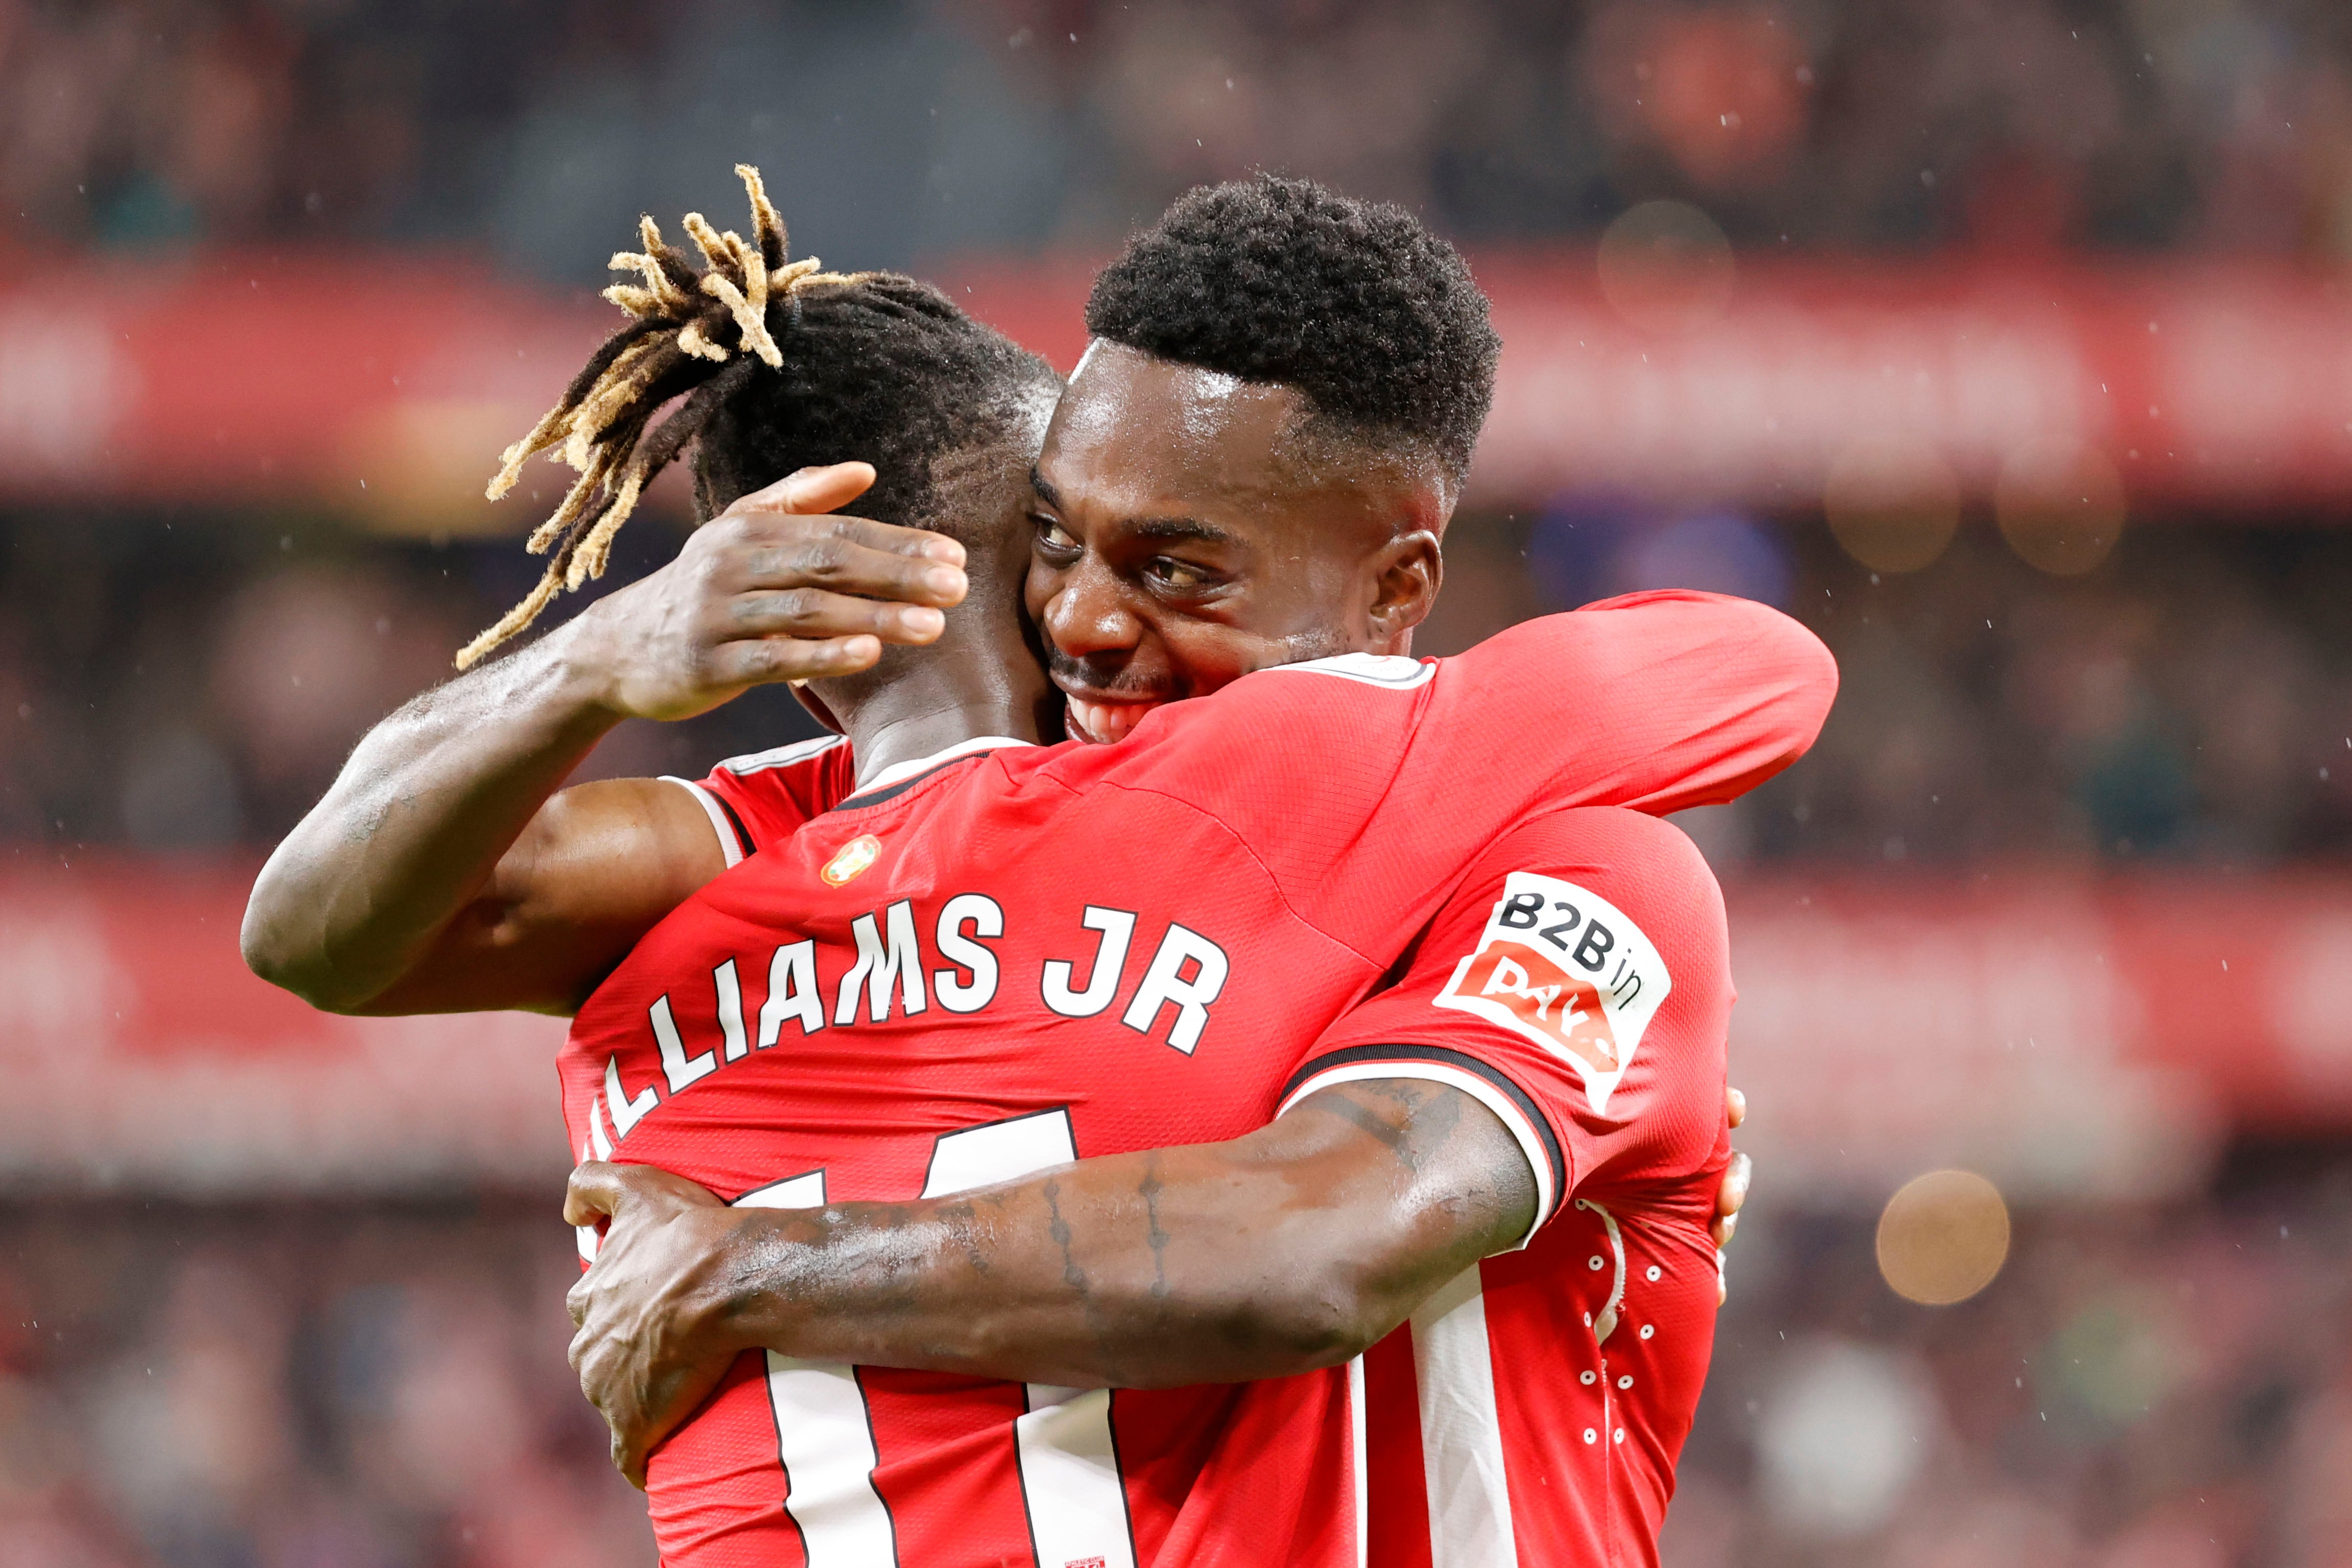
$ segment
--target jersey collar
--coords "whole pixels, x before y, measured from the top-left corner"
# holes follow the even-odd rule
[[[968,738],[929,755],[890,765],[869,779],[859,780],[852,795],[840,802],[844,807],[858,804],[864,797],[886,790],[949,762],[977,752],[1003,748],[1033,747],[1035,743],[1007,737],[989,736]]]

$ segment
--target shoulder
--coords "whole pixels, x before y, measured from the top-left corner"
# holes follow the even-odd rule
[[[749,853],[789,837],[809,820],[826,811],[849,794],[855,784],[855,762],[851,748],[843,737],[826,736],[723,760],[698,782],[677,780],[718,807],[713,822],[724,841],[731,829],[740,838],[742,852]]]
[[[1545,953],[1555,947],[1589,970],[1624,964],[1660,968],[1650,982],[1661,991],[1719,976],[1727,980],[1727,922],[1719,884],[1692,840],[1671,823],[1622,807],[1561,809],[1528,819],[1499,836],[1486,852],[1449,912],[1455,926],[1477,921],[1485,942],[1516,939]]]
[[[1706,891],[1719,902],[1719,888],[1711,870],[1691,838],[1670,821],[1629,808],[1615,806],[1578,806],[1540,812],[1522,820],[1497,836],[1481,859],[1489,865],[1510,860],[1538,861],[1604,873],[1620,881],[1654,886],[1666,896]]]
[[[714,770],[740,779],[774,772],[803,772],[847,763],[849,757],[848,742],[842,736],[824,736],[721,760]]]

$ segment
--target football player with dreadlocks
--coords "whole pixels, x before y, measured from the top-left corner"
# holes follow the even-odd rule
[[[771,1310],[781,1310],[790,1323],[767,1319],[768,1327],[753,1337],[773,1351],[800,1355],[844,1353],[873,1364],[1095,1383],[1126,1382],[1150,1385],[1205,1376],[1266,1375],[1343,1360],[1357,1333],[1376,1333],[1410,1309],[1429,1289],[1459,1272],[1459,1258],[1507,1245],[1531,1219],[1538,1223],[1558,1209],[1569,1192],[1570,1166],[1561,1144],[1573,1145],[1580,1166],[1588,1155],[1601,1155],[1607,1139],[1580,1145],[1556,1113],[1539,1112],[1519,1094],[1515,1100],[1496,1089],[1494,1078],[1483,1092],[1470,1081],[1479,1075],[1462,1065],[1479,1053],[1465,1054],[1431,1043],[1425,1049],[1410,1041],[1416,1035],[1427,1035],[1427,1026],[1417,1015],[1412,1019],[1391,1006],[1376,1025],[1358,1025],[1360,1035],[1366,1026],[1378,1039],[1308,1053],[1289,1097],[1297,1103],[1267,1134],[1239,1138],[1232,1149],[1170,1150],[1164,1169],[1156,1158],[1138,1171],[1114,1158],[1080,1165],[1048,1183],[1008,1189],[990,1201],[988,1221],[977,1223],[971,1205],[921,1213],[860,1211],[856,1204],[800,1222],[806,1233],[778,1230],[751,1240],[773,1260],[780,1244],[786,1252],[798,1252],[810,1261],[779,1289],[765,1290]],[[971,647],[993,652],[993,660],[941,657],[941,649],[901,667],[897,680],[878,685],[838,680],[819,686],[819,697],[830,710],[845,716],[856,737],[859,795],[840,804],[850,813],[844,822],[859,820],[857,814],[881,809],[893,798],[905,797],[904,812],[953,779],[971,779],[976,739],[1002,750],[1038,737],[1045,689],[1031,664],[1024,679],[1020,651],[1023,631],[1004,590],[1010,585],[1003,568],[1017,563],[1020,549],[1006,549],[1003,538],[1026,544],[1008,522],[1026,507],[1039,507],[1036,562],[1028,574],[1034,610],[1043,586],[1046,610],[1040,615],[1053,636],[1055,624],[1052,605],[1070,593],[1066,585],[1053,592],[1055,571],[1084,573],[1087,555],[1097,550],[1116,554],[1118,522],[1106,529],[1097,523],[1095,538],[1080,539],[1087,487],[1116,477],[1095,471],[1087,461],[1087,411],[1072,420],[1067,403],[1055,432],[1066,436],[1059,444],[1050,441],[1028,495],[1022,494],[1020,459],[1033,448],[1041,403],[1038,368],[1000,340],[985,346],[957,334],[967,352],[911,354],[875,379],[899,394],[898,409],[937,392],[921,384],[924,372],[936,370],[942,383],[963,378],[959,391],[969,391],[977,385],[986,392],[945,418],[941,443],[930,446],[899,515],[961,535],[972,565],[975,586],[993,586],[997,596],[983,595],[968,612],[952,619],[984,630]],[[604,362],[594,376],[584,376],[525,444],[557,445],[583,471],[583,480],[535,543],[556,558],[533,599],[488,635],[509,635],[552,596],[556,586],[601,570],[603,549],[659,462],[675,457],[688,436],[672,434],[668,424],[646,435],[647,420],[668,399],[686,394],[688,401],[671,423],[688,419],[698,422],[698,491],[707,507],[731,499],[712,478],[730,459],[710,449],[723,423],[732,415],[730,397],[747,400],[761,382],[756,372],[738,380],[727,394],[705,398],[717,382],[690,361],[768,362],[760,342],[773,344],[775,307],[781,306],[796,326],[824,298],[837,292],[872,287],[873,278],[846,278],[824,282],[803,282],[818,275],[802,270],[782,284],[783,299],[770,294],[755,307],[755,277],[763,292],[789,269],[783,266],[781,226],[772,250],[760,241],[759,264],[765,277],[753,274],[751,247],[733,236],[697,234],[710,271],[681,281],[655,255],[659,236],[648,234],[648,256],[684,301],[641,298],[635,290],[619,301],[640,313],[637,320],[661,319],[672,329],[666,342],[657,330],[638,333],[599,357]],[[1156,395],[1162,402],[1190,401],[1189,413],[1207,412],[1213,416],[1192,425],[1216,427],[1221,407],[1225,436],[1276,449],[1272,465],[1328,475],[1336,455],[1359,433],[1312,428],[1316,415],[1284,384],[1266,388],[1244,386],[1229,372],[1210,370],[1176,387],[1150,385],[1151,367],[1113,362],[1108,402],[1145,410]],[[643,1129],[639,1147],[655,1147],[665,1135],[690,1140],[698,1124],[720,1108],[727,1097],[707,1090],[687,1103],[702,1111],[669,1113],[667,1104],[677,1094],[718,1070],[719,1051],[694,1051],[700,1040],[682,1040],[666,991],[653,1009],[659,1071],[667,1080],[671,1096],[664,1097],[657,1086],[637,1091],[644,1066],[631,1055],[627,1090],[624,1091],[620,1052],[613,1052],[604,1077],[574,1079],[566,1107],[585,1139],[599,1153],[610,1148],[612,1124],[626,1143],[631,1133]],[[1288,660],[1243,650],[1226,657],[1250,661],[1258,668],[1316,654],[1353,641],[1397,648],[1423,608],[1434,574],[1415,575],[1434,562],[1419,541],[1408,539],[1402,551],[1389,551],[1366,601],[1338,611],[1342,625],[1319,632],[1286,630],[1272,616],[1234,618],[1244,634],[1290,648]],[[1793,673],[1809,658],[1796,643],[1780,648],[1775,670],[1793,684],[1781,694],[1809,715],[1768,741],[1752,731],[1728,749],[1708,753],[1730,771],[1706,775],[1705,767],[1676,787],[1677,769],[1647,777],[1659,787],[1646,791],[1633,758],[1662,766],[1646,745],[1607,754],[1621,758],[1621,771],[1603,783],[1631,799],[1662,808],[1715,797],[1729,781],[1749,782],[1759,765],[1779,766],[1797,750],[1819,719],[1818,700],[1826,699],[1819,664],[1803,678]],[[822,1445],[802,1451],[815,1469],[787,1476],[786,1507],[811,1561],[818,1560],[821,1541],[846,1550],[859,1542],[888,1553],[887,1532],[898,1528],[882,1490],[916,1485],[915,1476],[885,1477],[884,1460],[871,1455],[844,1492],[826,1490],[845,1478],[830,1477],[828,1469],[840,1469],[841,1450]],[[1078,1439],[1092,1405],[1073,1397],[1069,1390],[1048,1391],[1054,1398],[1029,1390],[1028,1438],[1015,1445],[1044,1473],[1065,1461],[1101,1472],[1104,1452]],[[1675,722],[1696,716],[1688,710],[1675,711],[1676,700],[1690,701],[1707,671],[1708,661],[1740,652],[1761,652],[1717,628],[1717,643],[1688,650],[1700,655],[1697,665],[1682,670],[1637,658],[1618,672],[1638,674],[1636,683],[1652,700],[1640,713],[1640,723],[1663,725],[1666,732],[1656,738],[1672,742],[1677,734]],[[1200,1517],[1122,1519],[1108,1551],[1091,1553],[1107,1561],[1203,1543]],[[1164,543],[1206,544],[1230,552],[1223,576],[1228,583],[1247,576],[1233,564],[1244,541],[1216,524],[1199,517],[1140,518],[1132,531]],[[809,868],[812,884],[838,887],[878,866],[883,878],[895,874],[874,835],[862,835]],[[1190,1006],[1205,1012],[1224,979],[1221,953],[1218,981],[1212,986],[1203,977],[1208,973],[1206,959],[1180,957],[1157,983],[1170,994],[1162,1001],[1180,1000],[1177,1028],[1181,1032]],[[745,870],[783,876],[826,835],[824,824],[803,821],[790,844],[771,835],[757,842],[764,859]],[[1040,1525],[1041,1509],[1088,1515],[1083,1500],[1029,1490],[1024,1471],[1021,1501],[1026,1509],[1030,1542],[1042,1562],[1058,1526],[1051,1518]],[[1624,1305],[1626,1245],[1605,1213],[1598,1220],[1618,1258],[1614,1293],[1593,1298],[1601,1325],[1592,1329],[1605,1342]],[[1126,947],[1124,933],[1115,957],[1107,937],[1086,992],[1107,991],[1093,1011],[1100,1013],[1123,989],[1119,963]],[[1149,1468],[1126,1479],[1129,1493],[1120,1509],[1165,1508],[1169,1471]],[[1487,920],[1487,905],[1506,928],[1524,924],[1508,917],[1523,894],[1513,885],[1500,903],[1473,873],[1477,891],[1467,901],[1475,907],[1472,928]],[[1618,936],[1609,936],[1595,915],[1578,951],[1598,960],[1641,924],[1610,909]],[[1306,491],[1306,521],[1297,531],[1326,530],[1345,508],[1342,499]],[[1130,1414],[1124,1441],[1141,1463],[1155,1407],[1148,1401],[1124,1406]],[[1072,711],[1082,727],[1133,729],[1135,717],[1110,717],[1090,710],[1110,706],[1096,698],[1073,699]],[[709,820],[729,834],[739,854],[747,836],[723,800],[709,793],[678,792],[715,808]],[[1410,488],[1412,477],[1412,454],[1387,473],[1339,482],[1343,488],[1370,488],[1383,483]],[[779,1384],[777,1362],[769,1362],[768,1392],[772,1399],[784,1399],[787,1383],[795,1398],[824,1404],[825,1395],[801,1388],[797,1370]],[[725,1057],[731,1065],[747,1052],[736,1050],[745,997],[736,990],[734,1033],[726,1035],[724,1024],[730,1015],[722,985],[718,1026],[725,1036]],[[811,422],[807,429],[824,428],[825,389],[803,387],[798,394],[810,406],[805,411],[771,410]],[[1536,986],[1524,967],[1513,970],[1517,980],[1502,980],[1499,967],[1486,992],[1526,997]],[[854,493],[866,476],[862,473],[817,476],[807,481],[825,499],[824,486],[835,486],[834,494]],[[1689,1004],[1697,1008],[1700,1033],[1707,1030],[1707,997],[1727,999],[1727,991],[1685,983]],[[1452,941],[1458,935],[1443,913],[1424,925],[1419,916],[1408,920],[1405,938],[1412,928]],[[1622,1076],[1641,1024],[1617,1016],[1618,1028],[1634,1030],[1610,1062],[1612,1073]],[[1147,729],[1137,745],[1148,755],[1171,743],[1179,730],[1165,726]],[[1433,1338],[1466,1321],[1465,1302],[1449,1301],[1444,1313],[1433,1322]],[[1426,683],[1408,662],[1391,676],[1387,666],[1375,660],[1366,673],[1417,685]],[[696,295],[718,301],[734,329],[713,334],[714,322],[706,319]],[[771,1044],[766,1015],[798,981],[772,987],[761,1010],[761,1046]],[[1417,1174],[1415,1182],[1401,1192],[1382,1172],[1399,1159]],[[871,1281],[845,1266],[861,1246],[881,1274]],[[1730,716],[1725,709],[1708,710],[1717,722],[1710,744],[1718,749],[1729,745]],[[1150,1223],[1127,1237],[1128,1207],[1139,1196]],[[920,982],[909,974],[900,975],[907,1014],[923,1010],[915,999]],[[1120,1497],[1119,1441],[1108,1449],[1113,1498]],[[1101,1288],[1090,1290],[1084,1270],[1073,1260],[1083,1254],[1102,1273]],[[1160,1019],[1134,1020],[1142,993],[1127,1009],[1129,1028],[1148,1033]],[[1650,975],[1654,1009],[1670,989],[1663,971]],[[1194,732],[1214,725],[1218,704],[1187,720]],[[1635,1256],[1672,1257],[1679,1270],[1687,1274],[1690,1257],[1634,1248]],[[1194,659],[1190,666],[1159,650],[1162,667],[1199,671],[1203,661]],[[1583,916],[1555,922],[1547,939],[1568,945],[1560,935]],[[1302,734],[1316,716],[1310,706],[1286,728]],[[946,971],[937,978],[942,1005],[953,1012],[970,1011],[949,1002]],[[1162,1206],[1180,1224],[1181,1235],[1161,1235]],[[939,1174],[939,1159],[955,1136],[943,1132],[934,1151],[932,1174]],[[1249,1195],[1264,1184],[1276,1198],[1273,1211]],[[870,299],[845,307],[888,316],[894,312]],[[1140,682],[1118,686],[1115,672],[1106,687],[1116,687],[1125,697],[1139,695]],[[1339,1537],[1318,1523],[1315,1539],[1328,1544],[1350,1533],[1341,1530]],[[1121,766],[1119,753],[1103,753],[1090,767]],[[1157,1270],[1148,1288],[1127,1291],[1129,1281],[1150,1278],[1134,1270]],[[837,988],[853,1001],[858,976],[842,978]],[[1529,716],[1519,696],[1503,703],[1515,717]],[[694,1205],[674,1189],[665,1192],[672,1209]],[[1197,1020],[1190,1041],[1177,1048],[1189,1061],[1202,1026]],[[877,977],[870,987],[878,1007],[889,983]],[[1108,1399],[1099,1402],[1106,1440],[1112,1432]],[[832,1281],[830,1301],[812,1288],[820,1276]],[[790,343],[778,351],[780,371],[794,362]],[[1268,1226],[1268,1234],[1251,1241],[1250,1218]],[[959,1340],[936,1314],[947,1312],[965,1336]],[[1117,1084],[1084,1092],[1088,1099],[1117,1093]],[[772,1068],[793,1053],[751,1058]],[[892,916],[892,962],[898,963],[896,906]],[[909,1270],[929,1281],[907,1295]],[[963,983],[964,999],[980,985],[978,969]],[[857,1497],[871,1499],[877,1513],[857,1513]],[[1256,692],[1257,682],[1238,688],[1229,703]],[[1441,1477],[1431,1471],[1431,1501],[1438,1501]],[[1500,666],[1486,682],[1499,687],[1509,684]],[[1677,1346],[1686,1383],[1690,1346]],[[1522,1014],[1518,1031],[1543,1041]],[[1474,1308],[1478,1297],[1475,1268],[1467,1297]],[[1215,570],[1204,561],[1187,569],[1213,576]],[[1229,785],[1235,780],[1229,763],[1217,776]],[[729,1243],[744,1244],[747,1233],[738,1226]],[[658,1249],[636,1249],[639,1266]],[[886,694],[913,695],[891,707]],[[1690,1295],[1689,1279],[1681,1280],[1673,1291]],[[1030,1222],[1028,1209],[1042,1200],[1045,1207]],[[884,1313],[877,1286],[893,1298]],[[1234,1008],[1246,989],[1236,976]],[[1647,1476],[1655,1469],[1654,1458],[1637,1469]],[[1407,507],[1405,521],[1430,520]],[[738,312],[754,313],[756,333]],[[1428,1000],[1416,992],[1411,999],[1425,1011]],[[1491,1040],[1481,1048],[1487,1058],[1497,1054]],[[1422,896],[1437,900],[1438,889],[1423,887]],[[1344,1326],[1327,1315],[1337,1304]],[[843,1509],[867,1522],[845,1522]],[[846,383],[836,383],[840,399],[850,396]],[[1076,869],[1056,879],[1066,883],[1078,874]],[[1055,1008],[1064,1017],[1093,1016]],[[835,1021],[847,1024],[847,1001]],[[1076,528],[1044,512],[1049,507]],[[1704,1238],[1703,1207],[1696,1233]],[[1080,1493],[1087,1490],[1073,1479],[1063,1478]],[[713,896],[736,879],[713,885]],[[802,455],[823,455],[821,444]],[[1521,1061],[1520,1072],[1543,1071]],[[1606,1001],[1596,999],[1593,1007],[1607,1014]],[[776,1406],[780,1420],[792,1400]],[[1060,1157],[1079,1152],[1073,1141]],[[1053,1003],[1050,965],[1046,1002]],[[1637,1429],[1637,1445],[1653,1435]],[[749,1076],[730,1077],[729,1082],[750,1082]],[[975,673],[978,664],[991,663],[992,670]],[[771,1456],[790,1471],[789,1458]],[[615,1250],[620,1251],[621,1227],[615,1229]],[[509,465],[529,455],[509,454]],[[1501,1528],[1510,1531],[1507,1505]],[[1352,617],[1362,622],[1360,629],[1344,623]],[[1481,683],[1465,675],[1474,694]],[[673,933],[677,923],[665,923],[663,933]],[[1333,1291],[1351,1299],[1335,1303]],[[630,970],[639,970],[639,957],[630,959]],[[1278,1211],[1295,1215],[1292,1220],[1276,1218]],[[610,1278],[621,1265],[601,1269]],[[1163,690],[1162,698],[1189,693]],[[1744,710],[1751,722],[1760,710]],[[1417,434],[1409,428],[1398,433],[1409,438]],[[952,316],[952,307],[931,297]],[[1684,728],[1703,729],[1708,727],[1685,723]],[[976,1269],[984,1280],[965,1277]],[[815,1406],[801,1413],[815,1419]],[[1115,1147],[1116,1137],[1097,1145]],[[1550,1134],[1538,1136],[1539,1122]],[[1437,1270],[1428,1278],[1415,1270]],[[1335,791],[1334,777],[1322,780]],[[974,926],[982,935],[1003,935]],[[1454,455],[1438,447],[1441,459]],[[1629,640],[1639,641],[1639,632],[1629,632]]]

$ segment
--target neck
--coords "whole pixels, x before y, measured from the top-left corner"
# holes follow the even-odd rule
[[[1058,707],[1054,689],[1017,635],[1007,647],[1002,639],[985,639],[986,646],[955,636],[958,617],[950,612],[949,633],[929,647],[892,650],[883,667],[849,680],[816,683],[816,694],[841,723],[852,744],[860,784],[889,767],[929,756],[963,741],[990,736],[1037,743],[1052,737]]]
[[[860,785],[891,766],[929,757],[965,740],[992,736],[1034,742],[1042,738],[1035,707],[1013,701],[968,700],[949,693],[933,692],[928,704],[919,694],[907,693],[905,703],[878,701],[861,705],[854,716],[844,720],[852,745]]]

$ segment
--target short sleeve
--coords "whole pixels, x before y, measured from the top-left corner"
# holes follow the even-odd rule
[[[1444,1081],[1480,1099],[1514,1133],[1537,1176],[1538,1229],[1571,1196],[1647,1176],[1685,1174],[1708,1161],[1722,1140],[1727,1034],[1732,994],[1721,891],[1691,841],[1673,826],[1623,808],[1577,808],[1549,812],[1517,824],[1481,855],[1466,879],[1415,940],[1398,978],[1363,998],[1316,1040],[1286,1085],[1277,1112],[1333,1083],[1379,1077]]]
[[[729,852],[729,862],[790,837],[804,823],[838,804],[855,787],[855,763],[850,746],[844,737],[829,736],[722,761],[699,781],[675,780],[694,790],[714,814],[714,827],[725,847],[730,831],[739,841]]]

